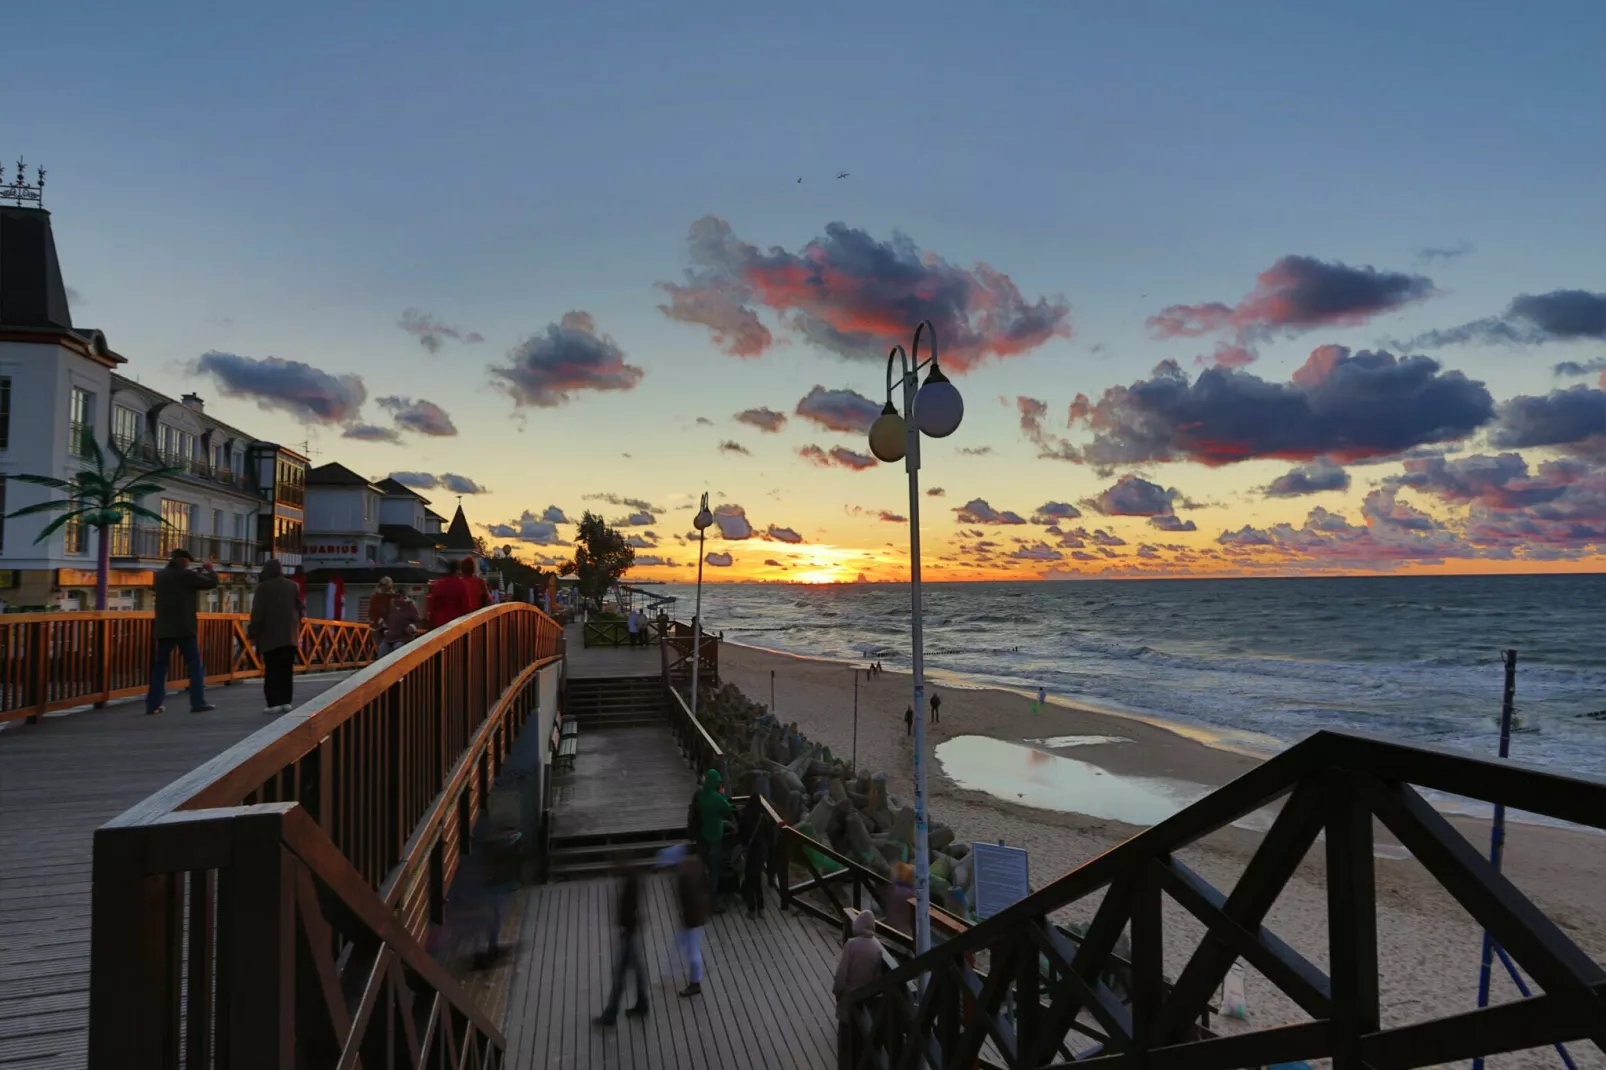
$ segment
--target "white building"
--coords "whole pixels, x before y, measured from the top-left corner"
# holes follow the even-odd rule
[[[205,609],[243,611],[249,607],[249,571],[269,556],[279,556],[292,571],[300,561],[305,458],[208,417],[198,395],[177,401],[117,373],[126,360],[108,347],[103,333],[73,325],[48,213],[41,208],[0,206],[0,515],[60,496],[60,492],[7,478],[24,473],[72,479],[83,465],[88,434],[105,449],[108,465],[116,464],[108,445],[115,443],[144,466],[182,469],[142,504],[161,515],[165,524],[130,519],[112,532],[109,608],[148,609],[153,574],[175,547],[184,546],[199,560],[214,559],[225,581]],[[10,608],[93,608],[99,548],[94,533],[71,523],[41,542],[34,541],[54,514],[0,520],[0,599]]]
[[[369,600],[381,577],[389,576],[400,592],[416,601],[421,611],[425,609],[428,584],[443,570],[441,536],[428,532],[430,512],[425,498],[394,480],[371,481],[337,462],[316,467],[307,473],[305,556],[307,595],[312,613],[348,620],[368,620]]]

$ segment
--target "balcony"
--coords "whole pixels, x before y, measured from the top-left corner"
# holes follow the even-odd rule
[[[254,540],[166,529],[150,526],[113,528],[111,554],[114,559],[166,560],[176,548],[184,547],[198,561],[212,560],[223,565],[253,565],[257,563],[257,545]]]
[[[140,463],[154,467],[172,467],[178,469],[181,475],[206,482],[250,492],[245,473],[237,473],[226,467],[215,466],[205,459],[185,456],[158,448],[147,440],[133,440],[120,436],[114,436],[113,440],[118,449],[126,456]]]

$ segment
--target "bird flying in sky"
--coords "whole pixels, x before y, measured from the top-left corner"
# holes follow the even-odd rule
[[[836,177],[840,179],[848,177],[850,173],[845,171],[839,173]]]

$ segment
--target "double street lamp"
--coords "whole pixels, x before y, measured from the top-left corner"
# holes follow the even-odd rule
[[[919,493],[920,434],[939,439],[953,434],[963,418],[963,403],[959,393],[939,367],[934,326],[926,320],[916,328],[910,357],[899,344],[889,352],[886,370],[886,405],[868,432],[872,453],[882,462],[904,461],[908,479],[913,697],[914,792],[915,796],[916,954],[924,953],[930,946],[930,894],[925,742],[923,641]],[[893,402],[893,372],[895,358],[899,363],[903,405],[902,416]],[[924,363],[919,359],[922,336],[928,339],[930,356]],[[929,368],[924,384],[919,381],[920,371]]]
[[[704,566],[706,531],[715,521],[709,508],[708,493],[704,492],[701,498],[700,510],[693,520],[699,536],[699,558],[693,629],[690,711],[694,719],[698,706],[698,683],[701,648],[701,591]]]

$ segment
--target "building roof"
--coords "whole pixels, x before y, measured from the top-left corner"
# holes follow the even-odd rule
[[[111,375],[113,393],[132,390],[169,404],[183,406],[183,402],[169,396],[154,388],[113,371]],[[256,441],[254,436],[220,420],[206,413],[204,408],[199,410],[187,407],[202,423],[212,425],[239,441],[248,443]]]
[[[395,524],[380,524],[379,531],[383,540],[404,548],[429,548],[443,546],[442,542],[436,537],[419,531],[409,525]]]
[[[433,510],[426,507],[425,512],[426,516],[440,522],[444,525],[447,522],[445,518]]]
[[[86,335],[93,332],[75,332],[48,212],[40,208],[0,206],[0,326],[29,328]]]
[[[429,500],[425,498],[414,489],[409,487],[395,479],[387,476],[385,479],[374,481],[374,485],[380,489],[385,495],[393,497],[402,496],[409,496],[427,504]]]
[[[442,544],[445,549],[471,551],[475,550],[475,541],[462,507],[459,505],[448,528],[443,537]]]
[[[306,486],[344,486],[373,487],[369,480],[350,469],[336,462],[329,462],[310,469],[306,476]]]

